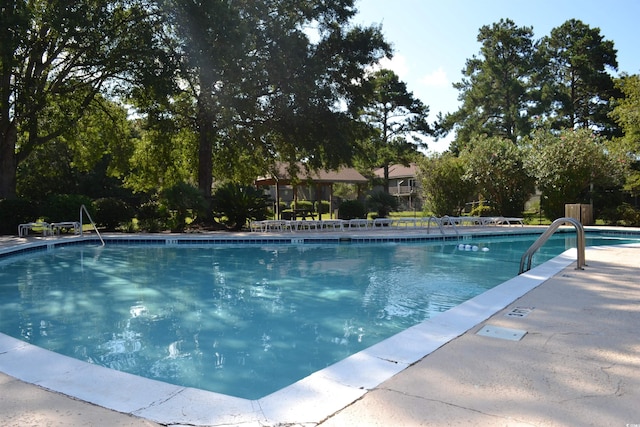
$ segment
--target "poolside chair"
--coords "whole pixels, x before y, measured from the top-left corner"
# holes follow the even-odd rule
[[[43,236],[51,235],[53,234],[52,229],[50,224],[46,222],[32,222],[28,223],[18,224],[18,237],[25,237],[29,235],[29,231],[37,232],[35,231],[41,231]]]

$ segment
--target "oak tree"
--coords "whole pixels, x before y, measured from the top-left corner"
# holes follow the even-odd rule
[[[145,53],[153,38],[154,18],[143,2],[116,0],[111,1],[81,0],[71,2],[36,0],[17,0],[4,3],[0,10],[0,123],[0,198],[12,198],[16,196],[16,172],[19,165],[38,148],[64,135],[79,122],[99,93],[117,89],[116,79],[128,77],[139,57]]]

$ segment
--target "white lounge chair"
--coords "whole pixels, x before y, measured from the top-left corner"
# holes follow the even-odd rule
[[[388,218],[377,218],[373,220],[373,228],[380,227],[391,227],[393,222],[393,220]]]
[[[524,218],[508,217],[500,217],[498,223],[501,224],[505,224],[510,225],[515,224],[519,224],[524,227]]]
[[[338,230],[343,231],[345,222],[344,220],[336,219],[332,220],[332,219],[328,220],[324,220],[320,221],[320,225],[321,229],[326,230]]]
[[[346,224],[347,228],[366,229],[372,226],[372,221],[367,219],[358,218],[354,219],[347,220]]]
[[[81,228],[81,224],[76,221],[70,221],[66,222],[55,222],[50,224],[52,230],[52,234],[60,234],[61,230],[66,229],[73,229],[74,234],[80,234]]]
[[[42,231],[42,235],[46,237],[48,235],[52,235],[52,229],[50,224],[46,222],[32,222],[28,223],[18,224],[18,237],[24,237],[28,236],[30,230],[33,231]]]

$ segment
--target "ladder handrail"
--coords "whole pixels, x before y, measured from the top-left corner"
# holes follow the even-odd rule
[[[105,246],[105,243],[99,232],[95,223],[91,217],[89,213],[84,204],[80,206],[80,235],[84,234],[83,233],[83,209],[86,214],[94,229],[102,244],[102,246]]]
[[[451,217],[447,215],[446,215],[442,217],[442,220],[446,220],[449,225],[451,225],[457,237],[459,238],[459,233],[457,227],[456,221]]]
[[[431,216],[428,218],[427,225],[427,234],[429,234],[430,226],[432,220],[437,224],[440,230],[441,234],[445,235],[444,234],[444,231],[442,226],[438,218],[434,217],[435,216]]]
[[[427,224],[427,234],[429,234],[430,226],[432,220],[436,223],[444,240],[445,238],[445,233],[444,228],[442,223],[444,218],[439,218],[432,216],[431,215],[428,219]],[[459,235],[458,231],[453,224],[453,228],[455,233],[458,238],[460,236]]]
[[[576,230],[577,242],[577,265],[576,269],[582,269],[586,265],[585,256],[585,235],[584,228],[580,222],[572,218],[564,217],[555,220],[545,231],[529,248],[522,256],[520,264],[519,275],[531,269],[532,258],[534,254],[559,228],[561,226],[568,223],[574,226]]]

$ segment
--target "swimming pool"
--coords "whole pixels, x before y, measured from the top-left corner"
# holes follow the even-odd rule
[[[533,240],[531,236],[488,237],[478,236],[466,241],[471,249],[460,248],[458,241],[445,242],[348,244],[245,245],[217,247],[196,242],[179,246],[148,244],[133,246],[111,245],[101,248],[72,245],[5,259],[0,265],[0,330],[30,343],[89,362],[167,382],[253,399],[262,397],[386,338],[449,309],[516,275],[520,256]],[[551,258],[575,243],[570,235],[559,235],[543,248],[535,263]],[[589,245],[625,243],[625,239],[590,240]],[[319,311],[320,302],[328,303],[329,311]],[[203,379],[202,371],[213,375]]]

